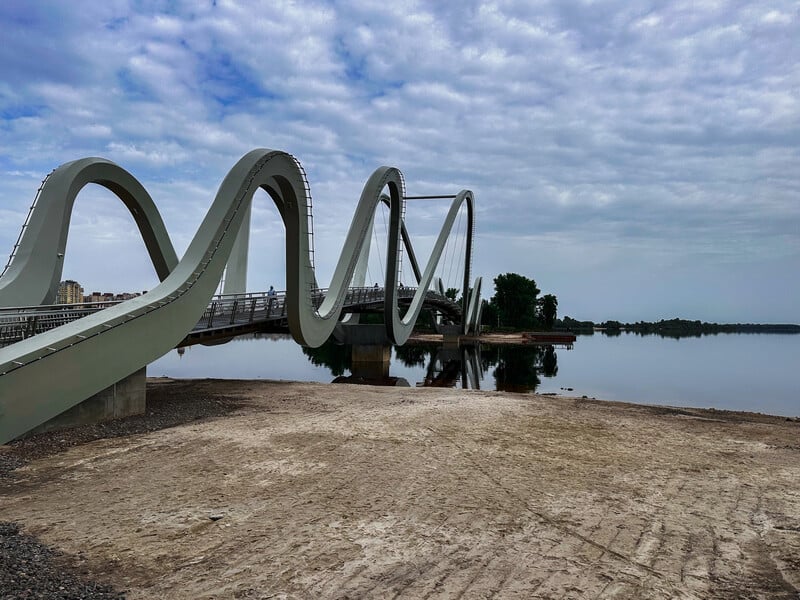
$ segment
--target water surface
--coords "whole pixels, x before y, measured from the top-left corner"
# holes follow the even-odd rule
[[[580,335],[572,350],[523,347],[481,347],[479,388],[573,395],[640,403],[750,411],[789,416],[800,416],[800,385],[798,378],[800,363],[800,335],[762,334],[724,334],[678,339],[624,334],[616,337]],[[288,336],[268,336],[260,338],[239,338],[227,344],[216,346],[194,346],[187,348],[182,356],[174,350],[148,367],[148,375],[187,378],[267,379],[330,382],[338,375],[350,375],[348,354],[341,346],[306,353]],[[449,378],[442,370],[453,367],[436,362],[433,372],[429,366],[437,351],[435,347],[407,347],[393,349],[390,375],[407,379],[411,386],[419,385],[435,376],[448,385],[462,386],[461,377]]]

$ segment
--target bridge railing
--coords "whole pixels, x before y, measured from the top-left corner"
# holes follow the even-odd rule
[[[220,328],[226,326],[285,319],[287,316],[286,312],[285,291],[271,293],[265,292],[214,296],[193,331]],[[354,287],[349,290],[346,296],[344,306],[353,308],[382,302],[384,298],[384,289],[379,287]],[[311,293],[311,300],[314,307],[319,308],[326,296],[328,290],[323,288],[315,290]],[[401,299],[411,299],[416,291],[416,288],[401,286],[399,290]]]
[[[54,305],[0,308],[0,346],[16,342],[71,322],[120,303],[121,301],[94,302],[75,304]]]
[[[117,304],[123,300],[75,304],[0,308],[0,345],[8,345],[71,322]],[[198,331],[251,323],[287,319],[286,295],[283,291],[271,293],[265,292],[214,296],[194,329]],[[345,298],[345,307],[356,309],[380,304],[384,299],[384,289],[380,287],[355,287],[350,289]],[[326,296],[328,289],[320,289],[312,291],[311,298],[314,308],[319,308]],[[399,290],[399,299],[404,300],[412,299],[418,288],[401,286]],[[438,293],[428,291],[429,301],[434,304],[449,301]]]
[[[272,293],[255,293],[214,296],[198,322],[194,330],[213,329],[225,326],[286,318],[285,292],[278,292]]]

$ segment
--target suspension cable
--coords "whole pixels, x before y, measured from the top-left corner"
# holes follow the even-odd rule
[[[373,219],[373,231],[374,243],[375,251],[378,257],[379,266],[382,280],[383,278],[383,260],[381,256],[380,249],[378,241],[377,233]]]
[[[379,204],[381,211],[382,219],[384,227],[384,240],[386,240],[387,248],[387,252],[388,254],[388,240],[389,236],[388,231],[388,227],[386,219],[386,211],[389,210],[387,206],[381,202]],[[385,283],[385,273],[382,272],[382,279]],[[389,256],[387,254],[387,261]],[[381,263],[382,265],[385,263]]]
[[[459,279],[459,285],[463,285],[463,272],[462,267],[466,253],[466,237],[467,223],[465,220],[463,230],[461,228],[463,214],[466,210],[462,204],[459,216],[458,233],[460,237],[458,248],[463,248],[463,252],[458,252],[456,268],[456,275]],[[468,290],[462,290],[463,297],[466,297]]]
[[[459,244],[458,243],[458,239],[462,217],[462,211],[459,210],[455,228],[455,236],[452,236],[453,239],[452,250],[450,257],[450,261],[448,273],[448,288],[452,287],[458,289],[458,285],[453,285],[452,270],[453,272],[453,263],[455,262],[458,251]],[[450,235],[448,239],[450,239]]]
[[[453,248],[452,238],[449,234],[446,239],[445,247],[442,258],[441,267],[441,277],[446,292],[450,285],[450,276],[448,270],[448,266],[449,258],[452,254]]]

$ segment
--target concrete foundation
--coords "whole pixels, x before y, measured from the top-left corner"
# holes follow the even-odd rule
[[[28,434],[72,427],[145,413],[146,407],[146,366],[127,377],[32,430]]]
[[[459,344],[461,333],[461,325],[442,325],[440,328],[440,332],[443,337],[443,344],[447,346],[453,345],[458,346]]]
[[[381,379],[389,376],[390,358],[391,354],[390,350],[390,346],[376,345],[353,345],[351,355],[352,360],[351,367],[352,376],[370,379]]]
[[[390,347],[381,345],[353,345],[351,356],[353,363],[359,362],[374,363],[388,363],[390,360]]]

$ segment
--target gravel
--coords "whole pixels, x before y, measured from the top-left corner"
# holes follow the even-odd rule
[[[225,415],[240,407],[241,403],[227,397],[197,394],[198,386],[196,381],[157,380],[148,382],[147,414],[64,430],[52,431],[29,436],[0,447],[0,493],[3,486],[13,485],[14,470],[35,459],[59,453],[67,448],[103,438],[111,438],[149,432],[174,426],[194,420]],[[21,530],[18,524],[0,521],[0,600],[29,599],[124,599],[124,594],[107,585],[91,581],[84,577],[77,560],[47,546]]]
[[[18,525],[14,523],[0,522],[0,589],[3,599],[74,599],[103,600],[120,599],[125,597],[123,593],[116,591],[110,586],[86,580],[81,575],[76,567],[69,565],[65,556],[41,543],[33,537],[21,532]]]

